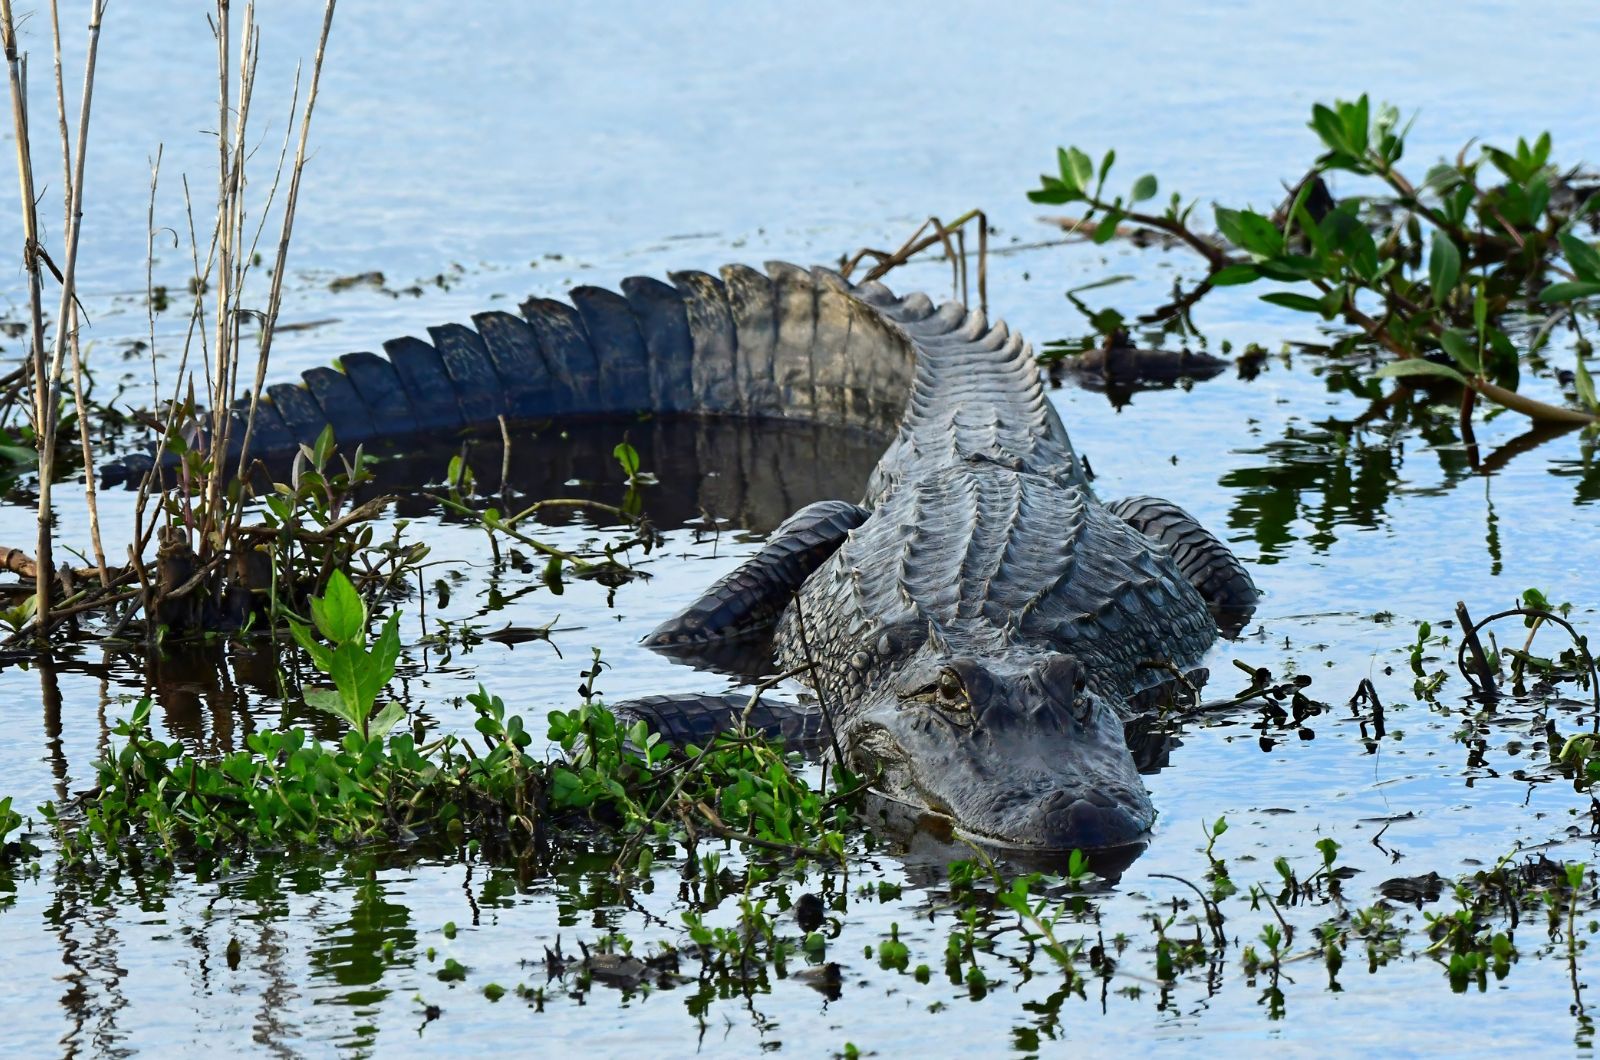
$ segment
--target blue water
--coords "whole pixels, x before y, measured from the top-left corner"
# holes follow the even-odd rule
[[[335,20],[293,246],[285,322],[332,321],[277,338],[274,377],[501,303],[637,274],[774,258],[828,263],[861,246],[893,247],[928,215],[987,209],[997,250],[1058,238],[1024,196],[1062,143],[1116,152],[1124,184],[1147,170],[1201,203],[1273,205],[1316,150],[1304,121],[1312,101],[1365,91],[1419,112],[1406,165],[1419,172],[1472,137],[1500,143],[1549,128],[1562,161],[1597,157],[1592,74],[1600,21],[1590,4],[1281,5],[807,5],[806,9],[649,5],[433,5],[344,2]],[[1460,598],[1482,614],[1539,585],[1594,629],[1594,473],[1580,434],[1553,439],[1486,478],[1462,472],[1459,448],[1408,427],[1353,426],[1366,403],[1327,389],[1323,360],[1283,346],[1320,337],[1303,318],[1262,305],[1248,289],[1212,297],[1194,314],[1211,350],[1258,341],[1275,353],[1261,377],[1139,395],[1124,410],[1070,386],[1052,393],[1104,496],[1146,491],[1173,497],[1232,541],[1267,593],[1260,630],[1211,660],[1222,693],[1236,686],[1228,657],[1311,674],[1333,711],[1264,743],[1251,715],[1190,727],[1169,768],[1147,779],[1162,816],[1152,848],[1098,904],[1107,937],[1122,930],[1137,940],[1107,998],[1063,1003],[1061,1037],[1137,1051],[1216,1045],[1314,1052],[1480,1050],[1462,1029],[1494,1025],[1493,1048],[1570,1046],[1576,1031],[1564,959],[1535,957],[1536,932],[1518,936],[1525,957],[1485,994],[1454,995],[1433,960],[1408,959],[1370,974],[1353,952],[1333,993],[1318,961],[1292,966],[1287,1020],[1273,1021],[1230,950],[1218,990],[1196,972],[1164,998],[1152,985],[1146,914],[1188,891],[1157,872],[1199,878],[1204,821],[1230,820],[1223,847],[1241,879],[1269,882],[1279,853],[1309,872],[1322,835],[1341,842],[1351,898],[1366,905],[1389,875],[1463,872],[1520,844],[1555,844],[1552,857],[1594,862],[1582,795],[1542,777],[1542,719],[1520,707],[1486,720],[1449,685],[1443,710],[1415,705],[1405,653],[1418,621],[1447,619]],[[581,1005],[555,984],[543,1012],[478,995],[483,983],[543,985],[543,946],[599,938],[606,925],[682,945],[675,868],[663,867],[639,911],[581,908],[596,882],[575,871],[519,891],[481,866],[426,863],[368,871],[359,858],[311,860],[257,882],[123,881],[107,894],[76,894],[47,867],[0,916],[9,1003],[0,1039],[14,1055],[222,1051],[440,1053],[534,1044],[617,1052],[835,1054],[847,1040],[885,1056],[1019,1048],[1053,982],[990,969],[1004,984],[979,1003],[938,974],[950,922],[911,868],[881,853],[854,864],[843,932],[830,951],[847,979],[838,1002],[792,980],[711,1004],[703,1034],[684,1004],[693,986],[628,999],[599,987]],[[143,289],[150,155],[164,147],[156,224],[187,233],[179,174],[188,173],[198,218],[216,165],[213,45],[200,8],[111,5],[97,80],[81,266],[100,390],[145,387],[145,369],[119,352],[146,331]],[[634,649],[638,637],[755,546],[732,529],[712,546],[676,529],[640,584],[526,593],[501,611],[485,611],[489,573],[482,534],[430,514],[411,526],[458,584],[427,621],[558,626],[556,646],[484,644],[442,660],[408,609],[402,694],[439,726],[464,725],[456,699],[483,682],[533,718],[570,703],[593,645],[613,664],[600,683],[607,696],[705,689],[717,681]],[[146,687],[140,660],[87,648],[50,677],[17,664],[0,671],[0,789],[27,807],[88,785],[107,728]],[[1148,310],[1194,265],[1179,253],[1077,245],[1000,254],[990,260],[989,305],[1036,342],[1085,333],[1063,290],[1113,273],[1136,279],[1086,296],[1092,304]],[[247,727],[275,724],[283,705],[268,675],[166,664],[152,674],[161,725],[199,750],[235,746]],[[294,0],[266,9],[255,125],[262,195],[282,138],[294,63],[309,57],[321,8]],[[1389,705],[1389,734],[1371,754],[1344,700],[1370,676]],[[893,924],[935,975],[923,985],[860,956]],[[48,113],[46,13],[26,23],[37,113]],[[189,253],[162,227],[154,282],[183,290]],[[948,292],[948,268],[930,261],[899,270],[895,286]],[[63,488],[57,512],[64,539],[86,546],[81,491]],[[18,504],[0,510],[0,544],[28,541],[33,515]],[[175,309],[156,323],[163,363],[174,364],[184,323]],[[1520,434],[1526,425],[1506,415],[1478,427],[1486,452]],[[868,902],[854,888],[876,878],[911,884],[898,902]],[[376,270],[399,297],[365,286],[334,293],[331,279]],[[1270,915],[1235,903],[1233,929],[1249,940]],[[1485,730],[1488,767],[1470,764],[1460,732]],[[571,545],[607,531],[575,524],[548,530],[551,542]],[[128,498],[105,498],[108,539],[127,526]],[[432,976],[447,955],[473,968],[455,988]],[[24,291],[19,269],[1,308],[18,320]],[[0,215],[0,246],[20,245],[13,211]],[[34,147],[50,177],[60,157],[49,136]],[[378,936],[401,940],[393,963],[372,958]],[[46,243],[59,246],[59,207],[46,204]],[[1301,943],[1329,909],[1300,909]],[[497,582],[502,593],[538,583],[513,571]],[[230,938],[243,946],[236,972],[221,957]],[[445,1011],[427,1025],[417,995]],[[518,451],[540,461],[547,438]]]

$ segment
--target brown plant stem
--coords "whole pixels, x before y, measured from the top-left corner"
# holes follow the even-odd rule
[[[25,58],[19,55],[11,0],[0,0],[0,43],[3,47],[7,64],[11,97],[13,129],[16,145],[24,240],[23,263],[27,275],[31,333],[32,412],[40,465],[41,493],[38,515],[36,562],[46,576],[37,579],[36,613],[45,621],[49,615],[52,563],[50,514],[47,502],[50,460],[44,446],[49,433],[47,429],[48,396],[44,383],[48,375],[43,333],[42,292],[38,222],[27,112]]]

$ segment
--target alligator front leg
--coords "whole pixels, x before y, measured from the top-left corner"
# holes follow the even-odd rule
[[[718,581],[681,612],[661,624],[644,639],[645,646],[671,648],[760,634],[772,628],[804,580],[837,550],[852,529],[862,524],[870,514],[867,509],[842,501],[820,501],[802,508],[783,523],[756,554]]]
[[[613,705],[612,711],[624,725],[642,719],[649,728],[671,744],[703,746],[721,732],[737,731],[742,725],[745,732],[769,739],[782,738],[789,747],[803,750],[821,746],[825,739],[821,713],[801,705],[738,693],[721,694],[681,694],[644,697]]]
[[[1235,636],[1249,620],[1261,596],[1246,568],[1225,544],[1202,526],[1193,516],[1172,502],[1149,496],[1135,496],[1106,503],[1106,509],[1156,542],[1166,547],[1180,571],[1206,602],[1224,636]]]

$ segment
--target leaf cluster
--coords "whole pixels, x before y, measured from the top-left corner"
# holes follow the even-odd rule
[[[1524,351],[1513,336],[1528,316],[1552,305],[1565,305],[1575,327],[1579,315],[1594,317],[1600,288],[1600,251],[1587,239],[1600,199],[1552,162],[1550,134],[1519,140],[1512,151],[1484,145],[1475,158],[1441,162],[1417,185],[1398,169],[1409,132],[1393,106],[1373,107],[1366,97],[1313,106],[1310,126],[1323,148],[1283,206],[1273,212],[1216,205],[1214,234],[1195,231],[1178,194],[1162,216],[1138,214],[1131,205],[1157,190],[1155,177],[1140,177],[1126,196],[1105,197],[1115,152],[1107,152],[1097,169],[1078,147],[1059,149],[1060,175],[1046,175],[1029,198],[1040,203],[1083,203],[1096,243],[1139,228],[1173,236],[1203,254],[1209,273],[1194,296],[1175,305],[1184,310],[1211,288],[1266,282],[1286,286],[1260,296],[1267,303],[1356,326],[1340,347],[1366,343],[1384,347],[1398,358],[1377,369],[1375,376],[1437,376],[1472,388],[1489,399],[1539,418],[1579,421],[1600,414],[1593,384],[1580,353],[1574,374],[1577,397],[1587,416],[1516,394],[1522,364],[1548,337],[1549,327],[1540,329]],[[1334,201],[1323,178],[1334,172],[1344,172],[1371,185],[1371,191]]]

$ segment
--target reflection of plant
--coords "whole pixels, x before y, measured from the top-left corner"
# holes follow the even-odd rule
[[[1359,332],[1345,341],[1381,345],[1399,358],[1377,370],[1380,376],[1444,376],[1476,395],[1538,419],[1577,423],[1600,423],[1600,403],[1580,354],[1574,379],[1581,409],[1552,405],[1516,392],[1521,358],[1504,322],[1510,316],[1536,311],[1541,303],[1561,305],[1529,343],[1534,354],[1557,323],[1593,313],[1593,304],[1580,301],[1600,293],[1600,253],[1575,231],[1578,223],[1591,215],[1599,198],[1551,164],[1548,133],[1509,152],[1485,146],[1471,162],[1464,155],[1434,167],[1419,187],[1398,170],[1407,132],[1393,107],[1371,109],[1365,95],[1357,101],[1315,106],[1311,125],[1325,148],[1283,209],[1270,216],[1246,209],[1214,208],[1217,236],[1190,228],[1193,206],[1174,193],[1162,214],[1140,213],[1137,204],[1155,197],[1159,183],[1150,174],[1139,178],[1126,195],[1106,196],[1106,183],[1116,155],[1109,151],[1098,166],[1077,147],[1059,151],[1059,176],[1046,175],[1030,197],[1034,202],[1085,205],[1087,213],[1076,225],[1099,242],[1143,231],[1174,238],[1202,255],[1209,270],[1203,283],[1178,307],[1185,308],[1211,288],[1270,280],[1300,288],[1263,294],[1263,301],[1355,325]],[[1321,178],[1335,170],[1378,181],[1381,192],[1334,201]]]

